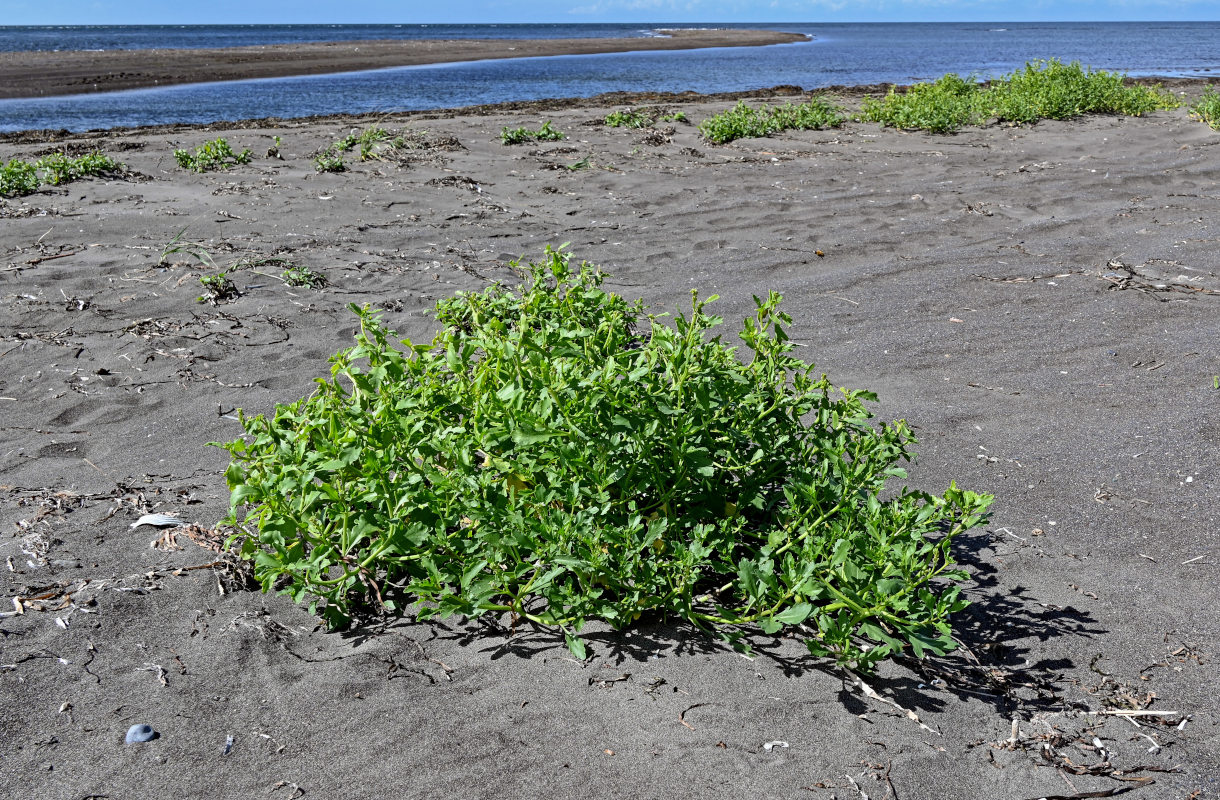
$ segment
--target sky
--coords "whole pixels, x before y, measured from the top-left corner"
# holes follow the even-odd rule
[[[0,22],[6,25],[113,24],[213,24],[328,23],[504,23],[571,22],[815,22],[1006,21],[1120,21],[1220,20],[1220,3],[1215,0],[449,0],[439,3],[422,0],[366,0],[345,5],[328,0],[207,0],[197,3],[167,3],[162,0],[0,0]]]

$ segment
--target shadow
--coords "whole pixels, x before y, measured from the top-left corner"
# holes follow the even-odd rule
[[[963,590],[972,604],[953,617],[953,634],[960,647],[942,656],[919,659],[907,654],[896,656],[867,678],[869,685],[909,710],[932,712],[944,710],[952,701],[978,700],[1007,715],[1020,708],[1035,711],[1070,707],[1060,691],[1064,674],[1078,666],[1068,658],[1038,658],[1037,645],[1063,636],[1091,638],[1106,633],[1087,611],[1043,602],[1024,587],[1004,587],[985,553],[997,545],[997,535],[982,529],[959,534],[951,548],[955,562],[971,571],[972,582]],[[494,660],[545,655],[572,658],[562,632],[522,622],[514,628],[495,616],[417,620],[410,614],[377,618],[366,608],[340,636],[357,646],[387,633],[426,630],[428,638],[452,641],[461,647],[476,647]],[[593,660],[642,664],[664,657],[734,652],[732,644],[680,618],[651,615],[620,631],[600,623],[591,623],[580,633]],[[804,635],[795,629],[778,638],[754,629],[740,632],[740,641],[757,657],[766,659],[791,678],[813,670],[844,682],[838,697],[846,710],[856,716],[870,705],[857,691],[853,674],[831,661],[802,652]]]

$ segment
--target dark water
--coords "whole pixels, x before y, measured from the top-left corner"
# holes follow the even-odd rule
[[[806,88],[931,80],[947,72],[988,77],[1013,71],[1033,59],[1052,57],[1136,76],[1220,76],[1220,22],[1193,23],[915,23],[729,25],[716,27],[774,28],[811,34],[813,41],[780,46],[517,59],[399,68],[333,75],[217,83],[43,99],[0,101],[0,131],[40,128],[87,129],[178,122],[202,122],[271,116],[295,117],[319,114],[437,108],[513,100],[589,96],[606,91],[734,91],[792,83]],[[280,26],[89,28],[0,28],[0,49],[179,46],[205,46],[366,38],[447,38],[489,36],[519,38],[646,35],[649,25],[432,26]]]

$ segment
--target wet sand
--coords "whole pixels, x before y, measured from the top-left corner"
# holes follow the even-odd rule
[[[5,736],[0,781],[7,797],[363,797],[980,798],[1094,797],[1131,788],[1135,798],[1213,798],[1220,769],[1218,514],[1220,507],[1220,270],[1217,266],[1220,135],[1176,109],[1139,119],[1106,116],[938,136],[859,125],[709,146],[681,121],[649,131],[606,128],[606,99],[541,106],[0,138],[0,159],[101,149],[128,163],[126,179],[88,180],[0,202],[0,724]],[[373,303],[404,337],[429,338],[437,299],[513,277],[507,262],[561,243],[610,272],[612,288],[659,311],[685,308],[691,287],[719,295],[727,339],[768,289],[782,291],[800,353],[840,384],[879,392],[878,417],[908,419],[919,438],[909,484],[940,492],[950,483],[997,495],[990,525],[957,541],[973,605],[954,620],[962,648],[946,658],[885,664],[864,691],[851,674],[805,655],[799,641],[755,636],[758,657],[749,661],[689,628],[655,620],[621,634],[593,630],[588,664],[574,662],[559,636],[455,620],[326,633],[304,607],[241,585],[213,527],[226,512],[225,453],[206,444],[238,436],[233,408],[259,413],[306,395],[356,329],[348,303]],[[159,258],[177,235],[204,246],[218,265],[279,256],[328,277],[323,289],[284,286],[267,267],[232,272],[241,297],[217,306],[198,302],[202,264],[180,252]],[[316,174],[310,159],[328,143],[369,124],[412,133],[413,148],[335,174]],[[178,168],[171,151],[220,136],[256,155],[252,164],[200,175]],[[551,121],[566,141],[503,147],[498,131]],[[697,123],[735,100],[685,96],[660,103]],[[130,525],[146,512],[173,513],[195,525],[170,535]],[[161,732],[153,743],[126,746],[123,733],[142,722]],[[278,135],[283,159],[264,157]]]
[[[0,99],[51,96],[190,83],[321,74],[450,62],[527,57],[765,45],[806,41],[806,35],[773,31],[739,30],[674,30],[666,36],[631,38],[416,40],[356,41],[254,46],[211,49],[176,49],[0,53]]]

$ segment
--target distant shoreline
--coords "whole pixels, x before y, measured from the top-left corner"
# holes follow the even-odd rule
[[[756,30],[666,30],[667,36],[630,38],[402,40],[326,42],[201,49],[0,52],[0,99],[35,98],[205,82],[310,75],[454,62],[546,56],[769,45],[807,41],[806,34]]]

